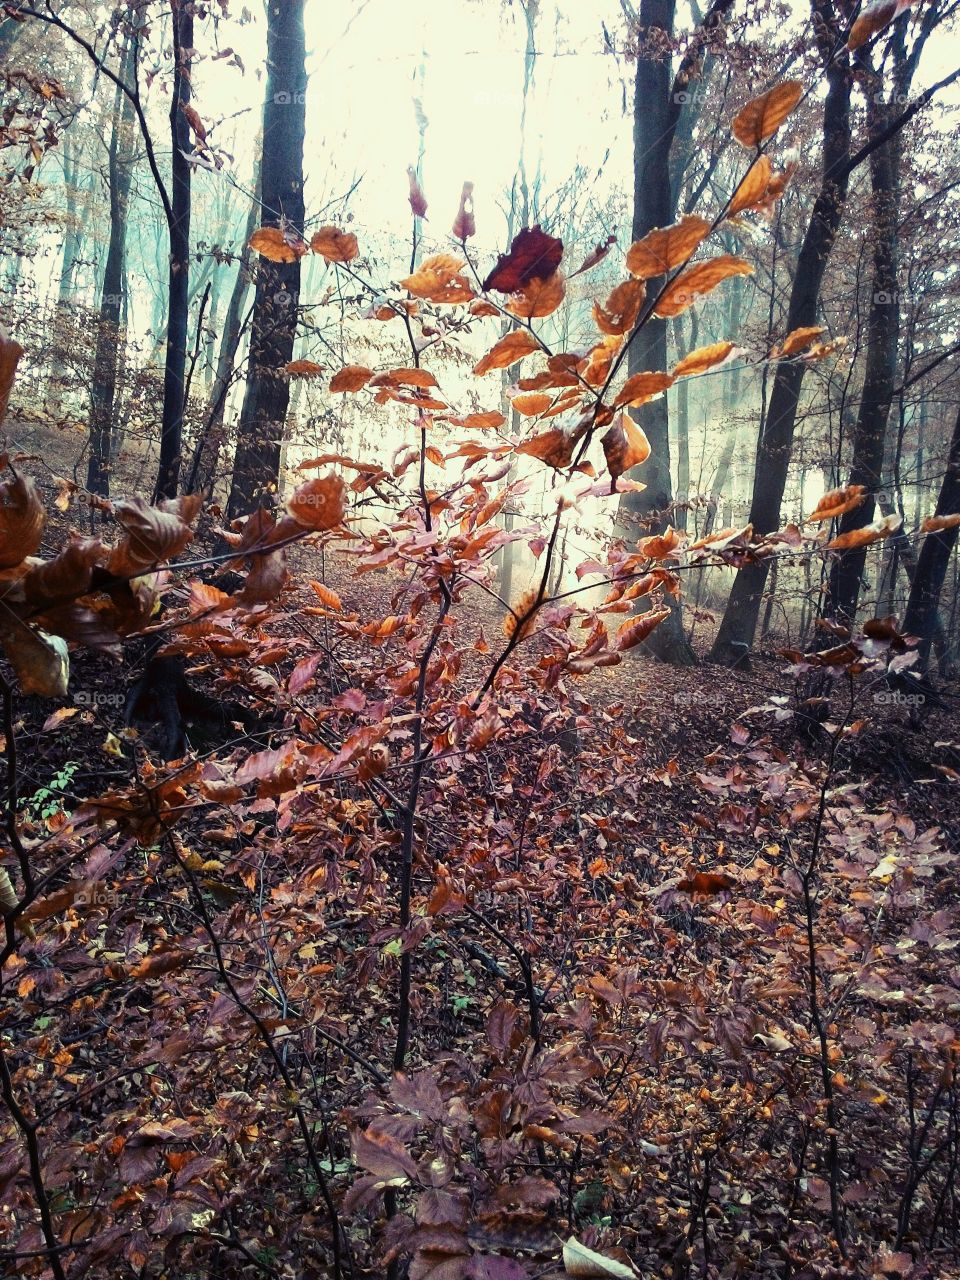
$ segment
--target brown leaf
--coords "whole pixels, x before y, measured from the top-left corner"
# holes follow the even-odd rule
[[[756,147],[775,134],[797,106],[803,94],[803,85],[798,81],[790,80],[784,82],[746,104],[733,121],[732,130],[733,136],[745,147]]]
[[[407,169],[409,184],[409,201],[413,214],[417,217],[425,217],[427,210],[427,202],[415,169],[411,164]]]
[[[520,455],[529,456],[543,461],[556,470],[571,465],[573,450],[578,437],[570,435],[560,428],[556,428],[534,436],[516,448],[515,452]]]
[[[143,499],[136,497],[115,503],[114,513],[117,521],[125,531],[125,536],[112,551],[108,564],[109,571],[118,576],[126,576],[166,561],[181,553],[193,540],[193,532],[187,521],[195,518],[200,503],[183,498],[152,506]],[[202,495],[195,496],[202,501]]]
[[[373,376],[373,371],[367,367],[352,365],[346,365],[332,378],[329,389],[332,392],[354,392],[360,390]]]
[[[634,1268],[621,1262],[598,1253],[577,1241],[575,1237],[571,1237],[564,1243],[562,1253],[564,1267],[567,1275],[587,1280],[637,1280],[638,1274]]]
[[[300,235],[293,228],[283,229],[268,226],[262,227],[253,233],[249,242],[249,247],[262,256],[273,262],[287,263],[296,261],[308,252],[308,248]]]
[[[289,376],[303,376],[310,377],[320,375],[324,370],[324,366],[310,360],[304,359],[290,361],[285,365],[284,370]]]
[[[825,332],[825,326],[808,326],[798,328],[790,332],[779,347],[774,353],[781,356],[790,356],[806,349]]]
[[[435,387],[438,385],[436,377],[428,370],[414,367],[403,367],[378,374],[371,380],[371,387],[391,386],[396,387],[407,385],[423,388]]]
[[[0,324],[0,424],[5,422],[9,400],[19,360],[24,353],[22,346],[10,337],[4,327]]]
[[[554,398],[548,393],[539,392],[519,395],[514,397],[511,403],[514,410],[525,416],[538,416],[550,407]]]
[[[353,1155],[357,1164],[376,1176],[380,1187],[403,1185],[416,1177],[416,1163],[398,1139],[387,1132],[380,1132],[371,1124],[367,1129],[352,1136]]]
[[[624,621],[618,629],[615,638],[615,646],[618,652],[626,651],[645,641],[649,636],[670,614],[670,608],[663,609],[648,612]]]
[[[632,328],[637,319],[645,297],[645,285],[641,279],[630,279],[616,286],[602,305],[598,301],[593,304],[593,317],[599,331],[608,335],[622,335]]]
[[[712,895],[732,889],[736,882],[728,875],[721,873],[713,873],[700,872],[679,881],[677,889],[692,895],[697,894]]]
[[[512,296],[505,308],[511,313],[521,319],[543,318],[553,313],[562,303],[565,293],[564,277],[558,270],[546,278],[534,277]]]
[[[651,448],[645,433],[626,413],[619,413],[601,440],[609,472],[614,481],[633,467],[641,464],[650,456]]]
[[[358,240],[354,233],[343,232],[333,225],[323,225],[311,238],[310,247],[313,252],[325,258],[328,262],[347,263],[355,259],[359,254]]]
[[[450,417],[445,420],[452,425],[468,428],[481,429],[490,429],[502,426],[506,420],[504,415],[498,411],[487,411],[467,415],[462,417]]]
[[[459,207],[452,229],[453,236],[462,242],[476,234],[476,228],[473,207],[473,183],[468,181],[463,184]]]
[[[820,500],[813,512],[807,519],[808,523],[825,521],[830,520],[862,505],[866,498],[866,486],[854,484],[828,492]]]
[[[730,341],[722,341],[696,349],[683,358],[672,370],[674,379],[684,376],[692,376],[700,374],[724,362],[735,349],[735,344]]]
[[[858,529],[851,530],[844,534],[839,535],[827,544],[827,550],[846,550],[862,547],[887,538],[897,531],[903,523],[903,517],[899,513],[890,515]]]
[[[764,155],[756,160],[748,171],[731,200],[727,216],[731,217],[744,210],[754,207],[765,199],[772,176],[772,166],[768,156]]]
[[[630,247],[626,255],[626,266],[632,275],[642,280],[653,278],[664,274],[685,262],[709,233],[710,223],[696,215],[686,215],[679,223],[663,228],[656,228]]]
[[[0,639],[4,652],[14,669],[23,692],[40,696],[61,698],[66,696],[69,672],[69,660],[66,642],[61,637],[48,635],[27,625],[3,611],[0,615]]]
[[[920,530],[923,533],[932,533],[960,526],[960,513],[942,515],[936,515],[927,518],[922,522]]]
[[[640,372],[629,377],[614,401],[614,408],[625,405],[640,406],[672,386],[674,379],[672,375],[664,372]]]
[[[46,518],[46,514],[34,482],[16,471],[11,477],[0,480],[0,570],[14,568],[34,553],[40,544]]]
[[[861,47],[878,32],[911,7],[913,0],[872,0],[862,10],[851,30],[847,45],[848,50],[855,51]]]
[[[571,279],[590,270],[601,262],[609,253],[612,247],[616,242],[616,235],[610,234],[606,241],[599,243],[587,256],[576,271],[571,274]]]
[[[401,280],[400,285],[416,296],[435,302],[460,301],[470,301],[474,294],[461,273],[466,264],[462,258],[452,254],[438,254],[427,258],[413,274]],[[461,298],[454,295],[462,292],[466,295]]]
[[[315,478],[298,487],[287,503],[287,510],[298,523],[312,530],[329,530],[342,523],[346,506],[346,486],[342,477],[332,472],[325,476]]]
[[[494,345],[476,364],[473,371],[475,375],[482,375],[492,370],[508,367],[527,355],[540,349],[540,344],[530,332],[524,329],[518,329],[509,332]]]
[[[531,228],[524,228],[514,237],[508,254],[499,256],[496,265],[483,283],[483,289],[506,293],[515,293],[535,277],[543,279],[552,275],[559,267],[564,251],[562,241],[543,232],[538,224]]]
[[[753,266],[746,260],[733,255],[723,255],[694,265],[681,272],[660,298],[655,308],[655,314],[664,317],[671,317],[679,315],[705,295],[709,293],[727,278],[753,274]]]

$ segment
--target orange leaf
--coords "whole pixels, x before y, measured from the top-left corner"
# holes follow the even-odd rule
[[[593,317],[598,329],[605,334],[624,334],[634,325],[645,297],[645,286],[641,279],[630,279],[616,286],[609,295],[603,305],[598,302],[593,303]]]
[[[854,24],[849,37],[847,47],[851,51],[855,51],[912,5],[912,0],[875,0],[866,5]]]
[[[513,294],[506,307],[511,314],[523,319],[541,318],[551,315],[562,303],[565,293],[565,284],[564,277],[558,270],[546,278],[536,277],[527,282],[520,290]]]
[[[803,94],[803,85],[798,81],[786,81],[749,102],[738,114],[733,121],[732,130],[734,137],[745,147],[755,147],[774,135],[797,106]]]
[[[807,522],[820,522],[832,519],[861,505],[865,499],[866,493],[865,485],[850,485],[829,492],[822,497],[811,515],[807,518]]]
[[[572,461],[572,451],[578,437],[574,435],[569,435],[560,428],[555,428],[535,436],[516,448],[517,454],[533,457],[541,460],[556,469],[569,466]]]
[[[301,359],[289,362],[285,366],[285,371],[288,375],[295,376],[317,376],[323,372],[325,367],[311,360]]]
[[[5,329],[0,324],[0,423],[5,421],[9,398],[12,388],[19,359],[25,353],[21,345],[9,337]]]
[[[722,341],[696,349],[683,358],[673,369],[673,377],[690,376],[700,374],[724,362],[735,348],[735,344],[730,341]]]
[[[626,266],[632,275],[642,280],[657,277],[682,264],[689,258],[710,231],[710,223],[696,215],[686,215],[679,223],[663,228],[656,228],[630,247],[626,255]]]
[[[641,405],[670,387],[674,380],[672,375],[662,372],[640,372],[629,377],[614,402],[614,407],[625,405]]]
[[[621,652],[628,650],[645,641],[649,636],[670,614],[670,608],[665,608],[649,612],[626,620],[618,629],[615,639],[616,649]]]
[[[310,247],[313,252],[322,256],[329,262],[347,263],[355,259],[359,254],[358,240],[354,233],[343,232],[333,225],[323,225],[311,238]]]
[[[515,396],[512,401],[512,408],[524,416],[538,416],[551,406],[554,398],[550,395],[542,392]]]
[[[633,467],[641,464],[650,456],[651,448],[648,440],[642,429],[625,413],[619,413],[601,441],[609,472],[614,481]]]
[[[672,554],[680,544],[680,538],[676,530],[669,526],[662,535],[655,535],[642,540],[639,546],[640,554],[649,559],[663,559]]]
[[[476,364],[473,371],[477,375],[482,375],[492,370],[507,367],[529,354],[540,349],[540,344],[530,332],[524,329],[518,329],[507,333]]]
[[[727,215],[731,217],[744,210],[755,206],[764,200],[772,177],[772,169],[769,157],[764,155],[757,159],[748,171],[733,197]]]
[[[371,387],[408,385],[423,388],[434,387],[438,385],[436,378],[431,372],[425,369],[409,367],[404,367],[377,374],[371,381]]]
[[[332,472],[325,476],[315,478],[298,487],[286,504],[288,512],[300,524],[312,530],[329,530],[342,523],[346,504],[346,486],[342,477]]]
[[[401,280],[400,285],[416,296],[435,302],[471,301],[475,295],[464,277],[460,274],[465,264],[462,258],[449,254],[438,254],[427,258],[413,274]]]
[[[307,247],[299,233],[290,228],[286,231],[276,227],[262,227],[253,233],[249,242],[249,247],[270,261],[283,263],[296,261],[307,253]]]
[[[825,330],[825,326],[809,326],[797,328],[787,335],[777,353],[781,356],[788,356],[804,350],[810,346]]]
[[[503,425],[506,417],[499,411],[486,411],[467,415],[463,417],[450,417],[445,420],[452,425],[468,428],[485,429],[497,428]]]
[[[722,873],[713,873],[700,872],[679,881],[677,889],[692,895],[697,894],[711,895],[730,890],[734,887],[735,883],[732,877]]]
[[[342,609],[342,604],[339,595],[324,584],[314,580],[309,580],[309,585],[323,605],[327,607],[338,611]]]
[[[935,515],[924,520],[921,526],[921,532],[926,533],[931,533],[953,528],[960,526],[960,513],[955,513],[944,515]]]
[[[692,266],[681,272],[666,290],[655,307],[655,314],[664,317],[672,317],[680,314],[696,302],[699,298],[715,289],[723,280],[734,276],[754,274],[752,265],[744,259],[731,255],[721,256]]]
[[[361,389],[370,379],[373,375],[373,371],[363,366],[347,365],[336,374],[331,381],[329,388],[331,392],[352,392]]]
[[[866,546],[889,537],[901,527],[904,518],[898,514],[893,514],[865,526],[840,535],[827,544],[827,548],[833,550],[846,550]]]

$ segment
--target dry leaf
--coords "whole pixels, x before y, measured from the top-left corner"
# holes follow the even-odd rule
[[[492,370],[508,367],[525,356],[540,349],[540,344],[530,332],[524,329],[518,329],[505,334],[476,364],[473,371],[477,375],[482,375]]]
[[[517,292],[511,298],[505,307],[510,313],[522,319],[543,318],[553,313],[562,303],[565,293],[565,282],[562,274],[558,271],[545,278],[535,277],[529,281]]]
[[[694,265],[681,272],[667,288],[655,307],[655,315],[674,318],[714,289],[724,280],[734,276],[751,275],[754,269],[747,260],[731,255],[723,255]]]
[[[665,228],[656,228],[630,247],[626,255],[626,266],[632,275],[642,280],[659,276],[686,262],[710,231],[710,223],[696,215],[687,215],[678,223]]]
[[[755,147],[774,135],[797,106],[803,94],[803,85],[798,81],[786,81],[749,102],[735,117],[732,127],[733,136],[745,147]]]
[[[373,376],[373,371],[363,366],[346,365],[332,378],[329,389],[332,392],[352,392],[360,390]]]
[[[629,377],[614,401],[614,408],[626,405],[640,406],[672,386],[674,379],[672,375],[664,372],[640,372]]]
[[[286,263],[293,262],[304,256],[309,249],[298,232],[291,228],[284,230],[277,227],[262,227],[253,233],[249,242],[249,247],[262,256],[273,262]]]
[[[355,259],[360,254],[356,234],[342,231],[332,225],[323,225],[311,238],[310,247],[313,252],[325,258],[328,262],[347,263]]]
[[[589,1249],[571,1236],[564,1244],[562,1254],[564,1267],[567,1275],[588,1280],[603,1280],[607,1278],[614,1280],[637,1280],[638,1274],[634,1268]]]
[[[633,467],[641,464],[650,456],[651,448],[645,433],[626,413],[619,413],[601,441],[610,475],[614,481]]]
[[[722,341],[696,349],[683,358],[674,368],[672,372],[674,379],[684,376],[693,376],[704,372],[723,363],[736,348],[734,343],[730,341]]]

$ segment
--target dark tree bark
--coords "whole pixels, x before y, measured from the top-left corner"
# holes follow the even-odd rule
[[[823,118],[823,174],[820,189],[799,255],[788,308],[787,331],[816,324],[821,284],[843,214],[850,177],[851,123],[850,117],[851,75],[846,57],[837,57],[826,71],[828,89]],[[779,364],[761,437],[758,443],[750,521],[759,535],[777,530],[790,460],[800,395],[805,369],[803,361],[790,361]],[[738,570],[710,659],[732,665],[740,662],[753,641],[768,571],[768,561],[759,561]],[[812,8],[821,30],[832,30],[832,0],[812,0]]]
[[[230,519],[249,513],[264,502],[272,502],[279,483],[281,448],[289,398],[289,382],[282,374],[283,366],[292,359],[297,323],[301,272],[299,259],[291,263],[273,263],[262,259],[258,267],[247,381],[239,428],[228,509]],[[283,221],[302,235],[304,223],[303,170],[306,82],[303,13],[305,0],[270,0],[267,7],[268,77],[263,123],[263,150],[261,170],[263,225],[276,227]]]
[[[181,458],[189,310],[189,271],[191,203],[190,128],[184,110],[191,97],[191,65],[194,35],[194,6],[191,0],[171,0],[174,41],[175,70],[170,115],[172,149],[171,172],[171,213],[168,221],[170,244],[168,287],[168,319],[159,463],[155,499],[174,497],[177,490]]]
[[[957,541],[958,527],[954,527],[926,535],[917,562],[903,624],[905,633],[920,637],[919,664],[922,671],[927,668],[936,627],[940,596],[952,551]],[[958,413],[954,428],[948,461],[936,508],[936,516],[948,516],[960,513],[960,413]]]
[[[108,175],[110,206],[110,233],[101,293],[90,410],[90,448],[86,486],[93,494],[108,497],[115,395],[119,368],[125,282],[125,244],[127,213],[132,175],[130,136],[133,114],[131,104],[118,87],[116,91],[109,148]],[[137,56],[136,39],[130,36],[122,62],[121,75],[126,75]]]

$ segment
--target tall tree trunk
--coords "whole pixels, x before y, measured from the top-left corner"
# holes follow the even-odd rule
[[[690,492],[689,384],[691,380],[684,378],[676,388],[677,495],[676,528],[686,531],[688,527]],[[679,359],[683,351],[683,324],[678,316],[674,322],[674,342]],[[693,310],[690,314],[690,349],[696,349],[698,337],[698,317]]]
[[[823,175],[820,189],[801,249],[788,307],[787,331],[816,324],[820,291],[827,264],[843,214],[850,174],[851,123],[850,116],[851,79],[847,58],[839,57],[830,64],[826,73],[828,88],[823,117]],[[790,462],[800,394],[805,368],[802,361],[786,361],[778,366],[762,436],[758,443],[750,519],[757,534],[776,531]],[[740,662],[753,641],[769,565],[766,560],[747,565],[738,570],[710,659],[731,665]],[[829,33],[832,4],[827,0],[811,0],[815,17]]]
[[[264,501],[271,501],[279,483],[281,444],[289,401],[289,383],[280,371],[292,359],[297,323],[300,286],[300,262],[274,263],[262,259],[258,267],[247,381],[239,428],[228,507],[230,519],[250,512]],[[302,235],[304,222],[303,169],[306,82],[303,13],[305,0],[269,0],[267,11],[268,79],[263,121],[263,147],[261,173],[264,225],[278,226],[282,220]]]
[[[194,34],[194,5],[191,0],[170,0],[173,26],[175,68],[170,113],[172,150],[171,167],[171,216],[169,222],[168,318],[159,463],[155,495],[156,499],[176,496],[181,459],[187,341],[188,337],[190,228],[191,206],[190,128],[184,109],[189,103],[191,92],[191,68]]]
[[[897,132],[873,152],[870,162],[873,200],[873,290],[868,320],[866,367],[853,443],[853,455],[848,484],[863,485],[867,491],[865,502],[842,515],[837,533],[848,534],[869,524],[875,516],[876,494],[880,489],[889,414],[895,388],[900,313],[897,291],[897,226],[899,214],[901,135]],[[854,623],[866,559],[866,547],[843,552],[831,564],[824,607],[825,616],[845,626]],[[867,108],[871,135],[877,135],[888,127],[896,109],[873,95]]]
[[[258,224],[260,209],[257,197],[261,185],[257,179],[238,257],[238,269],[222,325],[220,345],[215,374],[209,395],[203,428],[197,444],[191,471],[186,488],[191,492],[210,487],[215,479],[221,449],[226,440],[223,425],[227,399],[236,364],[236,358],[241,334],[243,309],[249,289],[252,252],[247,246]]]
[[[127,214],[132,175],[131,133],[133,112],[129,99],[117,88],[109,144],[108,174],[110,209],[110,232],[100,302],[90,414],[90,449],[88,462],[87,487],[91,493],[108,497],[115,395],[119,368],[125,279],[124,260]],[[131,36],[121,62],[121,75],[125,76],[134,65],[137,54],[136,39]]]
[[[944,583],[951,553],[957,541],[958,527],[955,526],[928,534],[922,545],[912,583],[903,625],[905,633],[920,636],[919,653],[919,665],[922,670],[926,669],[935,632],[941,591]],[[948,516],[960,513],[960,413],[958,413],[953,432],[948,460],[936,508],[936,516]]]

